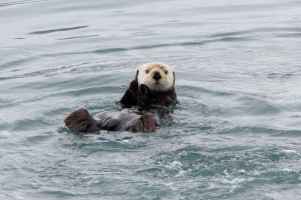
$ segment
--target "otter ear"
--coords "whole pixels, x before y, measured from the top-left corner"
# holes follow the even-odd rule
[[[135,79],[138,83],[138,77],[139,71],[138,69],[135,76]]]
[[[175,85],[175,81],[176,77],[175,76],[175,72],[173,72],[173,85]]]

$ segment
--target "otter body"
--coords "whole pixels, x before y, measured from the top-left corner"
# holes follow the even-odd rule
[[[153,131],[159,123],[158,120],[160,111],[161,109],[163,114],[177,98],[175,87],[175,74],[172,68],[165,64],[161,63],[148,63],[139,67],[136,73],[135,78],[130,84],[129,87],[119,102],[121,104],[122,110],[110,111],[103,112],[98,114],[93,117],[90,115],[86,109],[80,109],[70,114],[64,121],[67,127],[71,130],[77,132],[93,132],[101,130],[116,131],[122,131],[145,132]]]

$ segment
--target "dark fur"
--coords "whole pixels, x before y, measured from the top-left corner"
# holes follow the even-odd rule
[[[148,113],[142,115],[138,115],[133,113],[124,113],[115,111],[109,112],[103,112],[98,114],[93,117],[90,115],[86,109],[80,109],[71,113],[64,121],[66,125],[71,131],[78,132],[85,132],[89,133],[94,132],[101,130],[116,131],[122,131],[145,132],[149,132],[154,130],[156,126],[156,120],[152,114]],[[117,112],[118,118],[115,117]]]
[[[119,102],[122,106],[122,108],[130,108],[134,106],[138,107],[138,112],[124,112],[120,111],[104,112],[98,114],[93,117],[90,115],[86,109],[80,109],[70,114],[64,121],[66,125],[71,131],[80,132],[93,132],[101,130],[116,131],[149,132],[155,130],[156,124],[156,120],[153,112],[144,112],[154,108],[157,109],[164,108],[168,108],[177,98],[174,85],[169,91],[161,92],[151,91],[147,85],[143,84],[139,87],[137,78],[139,72],[138,69],[134,80],[130,83],[129,87]],[[175,81],[175,75],[174,78]]]

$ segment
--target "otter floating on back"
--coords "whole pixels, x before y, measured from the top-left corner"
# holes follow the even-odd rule
[[[156,113],[150,110],[165,109],[169,107],[177,98],[175,87],[175,74],[173,69],[169,66],[163,63],[154,62],[145,64],[139,67],[137,71],[134,79],[119,102],[122,106],[123,110],[108,111],[96,114],[93,118],[86,109],[80,109],[70,114],[64,121],[66,125],[71,131],[80,132],[93,132],[101,130],[116,131],[150,132],[154,130],[156,126]],[[132,107],[137,107],[136,111],[133,111]]]

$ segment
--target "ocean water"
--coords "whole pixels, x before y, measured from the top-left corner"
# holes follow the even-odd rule
[[[110,0],[97,1],[61,0],[1,0],[0,5],[0,192],[0,199],[54,199],[157,200],[178,199],[185,200],[198,199],[266,200],[301,199],[301,12],[301,2],[292,0],[217,1],[169,0],[132,1]],[[102,131],[93,135],[86,135],[69,131],[63,124],[64,118],[73,111],[80,108],[87,108],[92,114],[116,108],[115,102],[120,99],[134,76],[137,67],[145,62],[159,61],[175,67],[178,102],[174,107],[173,121],[149,133],[113,132]]]

